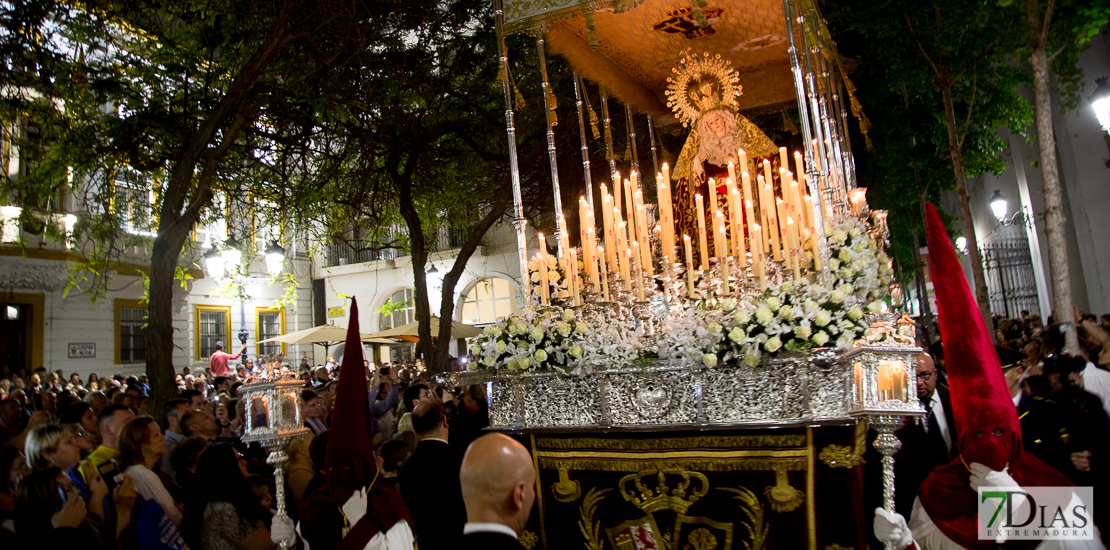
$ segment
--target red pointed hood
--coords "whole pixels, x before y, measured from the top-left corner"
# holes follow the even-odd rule
[[[360,334],[357,300],[352,298],[349,323],[343,360],[337,386],[325,459],[325,475],[336,499],[343,503],[351,493],[371,484],[377,474],[371,441],[372,425]]]
[[[1021,460],[1021,432],[1016,410],[996,352],[949,236],[933,204],[927,204],[927,232],[930,274],[935,288],[942,341],[954,419],[958,427],[959,449],[966,463],[979,462],[999,472],[1008,463],[1015,465]]]

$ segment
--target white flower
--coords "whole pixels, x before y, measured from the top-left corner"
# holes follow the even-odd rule
[[[512,371],[521,370],[518,359],[510,359],[506,364],[507,369]]]
[[[494,346],[494,350],[495,350],[497,354],[504,354],[507,348],[507,344],[503,341],[497,341]]]
[[[882,305],[878,300],[870,302],[867,307],[868,311],[872,313],[880,313]]]
[[[709,334],[716,336],[720,335],[723,331],[723,327],[719,324],[715,322],[710,322],[707,327]]]
[[[803,305],[805,313],[810,313],[816,310],[820,306],[817,302],[812,299],[807,299]]]
[[[577,322],[575,326],[575,332],[579,334],[585,334],[588,330],[588,326],[583,322]]]
[[[479,370],[479,363],[476,361],[472,361],[467,363],[467,365],[466,370],[469,372],[473,372]]]
[[[734,316],[736,322],[742,325],[746,324],[750,322],[751,318],[748,312],[743,310],[741,310],[736,312],[735,317]]]
[[[502,331],[498,326],[494,325],[489,325],[482,331],[486,336],[490,336],[495,337],[500,335]]]
[[[862,232],[859,227],[854,227],[849,231],[849,235],[853,238],[859,237],[862,233]]]
[[[830,239],[838,243],[843,242],[847,237],[846,233],[842,230],[836,230],[830,235]]]
[[[817,311],[814,320],[814,324],[820,327],[826,326],[831,320],[831,314],[828,310],[821,309]]]
[[[480,355],[482,351],[482,346],[479,344],[472,344],[469,349],[472,355]]]
[[[484,358],[483,358],[482,362],[488,367],[492,366],[496,360],[497,359],[493,356],[488,356]]]
[[[795,336],[799,339],[803,340],[808,338],[812,335],[812,330],[808,327],[800,326],[794,330]]]
[[[523,357],[518,360],[519,369],[522,370],[529,368],[531,365],[531,359],[528,357]]]
[[[534,283],[538,283],[542,281],[542,278],[539,272],[533,272],[531,276],[531,281]]]
[[[711,353],[707,353],[702,355],[702,363],[707,367],[711,368],[716,366],[718,362],[718,359],[716,355]]]
[[[554,269],[557,265],[557,259],[554,255],[550,255],[544,254],[549,269]]]
[[[561,277],[559,272],[552,270],[554,271],[549,271],[548,276],[549,281],[553,283],[557,283],[560,279]]]
[[[794,312],[793,307],[785,306],[780,309],[778,313],[780,318],[787,320],[794,318]]]
[[[755,318],[757,322],[764,326],[770,323],[774,316],[773,312],[769,308],[765,307],[761,307],[755,310]]]
[[[548,359],[548,355],[544,349],[537,349],[533,355],[537,363],[537,364],[542,363]]]
[[[858,306],[854,306],[849,310],[847,314],[848,318],[854,321],[859,319],[863,317],[863,312]]]
[[[828,342],[829,337],[824,331],[819,331],[812,335],[812,342],[818,346],[822,346]]]
[[[746,335],[743,329],[739,327],[735,327],[729,332],[728,337],[732,342],[736,343],[740,343],[746,336]]]
[[[777,336],[769,338],[764,344],[764,348],[768,351],[773,353],[782,347],[782,342]]]
[[[835,271],[837,271],[840,267],[840,260],[836,258],[830,258],[829,260],[829,264],[830,270]]]
[[[575,317],[575,311],[570,309],[564,309],[560,318],[564,321],[569,322],[574,321]]]
[[[838,304],[843,302],[848,294],[842,288],[834,290],[830,295],[828,299],[832,302]]]
[[[766,306],[769,310],[773,312],[778,310],[781,305],[781,301],[778,297],[772,296],[766,300]]]
[[[851,253],[846,249],[842,249],[838,255],[838,259],[843,262],[851,262]]]
[[[517,322],[510,326],[510,332],[513,336],[523,334],[528,331],[528,327],[526,323],[521,322]]]
[[[845,283],[842,288],[846,294],[853,294],[855,291],[855,287],[850,283]]]
[[[724,312],[730,312],[734,310],[736,306],[735,300],[732,298],[726,298],[721,301],[721,307]]]
[[[569,324],[559,320],[556,324],[556,329],[559,334],[564,337],[568,336],[570,334],[571,328]]]
[[[527,269],[530,271],[535,271],[538,269],[538,265],[537,261],[533,259],[534,260],[529,260],[527,264]]]
[[[743,364],[749,367],[753,367],[757,366],[760,362],[760,356],[754,353],[750,352],[745,354],[743,358]]]
[[[835,347],[840,348],[844,348],[849,347],[852,343],[852,339],[847,335],[843,335],[838,338],[836,342]]]
[[[569,354],[574,357],[579,358],[583,355],[583,349],[581,345],[576,345],[571,347],[568,351]]]

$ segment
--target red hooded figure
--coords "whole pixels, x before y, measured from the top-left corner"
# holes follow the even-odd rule
[[[877,512],[876,534],[880,536],[880,516],[894,520],[896,532],[900,521],[902,533],[893,536],[897,546],[906,547],[915,539],[927,549],[950,548],[986,549],[995,547],[996,541],[978,539],[978,497],[973,485],[990,486],[996,484],[1018,487],[1045,486],[1073,486],[1064,476],[1032,455],[1023,453],[1019,419],[995,349],[948,234],[934,206],[927,203],[927,236],[930,255],[929,269],[936,293],[939,323],[960,454],[949,463],[933,469],[919,489],[908,532],[901,516]],[[1041,540],[1016,540],[1004,544],[1008,548],[1035,548]]]
[[[372,424],[359,330],[357,302],[353,297],[344,356],[336,391],[335,404],[326,453],[324,475],[327,483],[308,497],[301,512],[299,530],[308,547],[323,549],[362,550],[368,548],[391,550],[400,549],[411,550],[413,545],[412,520],[397,490],[380,482],[371,444]]]

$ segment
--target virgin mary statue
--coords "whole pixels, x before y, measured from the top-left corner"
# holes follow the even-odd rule
[[[678,120],[691,129],[672,173],[673,185],[673,203],[676,235],[688,235],[696,239],[698,225],[695,195],[704,196],[707,227],[711,224],[710,196],[717,200],[717,206],[728,220],[729,212],[725,195],[729,161],[737,165],[740,149],[744,150],[748,160],[748,170],[755,186],[756,164],[761,157],[777,158],[778,147],[754,124],[738,112],[737,97],[742,93],[738,73],[727,60],[706,53],[701,56],[688,54],[672,71],[674,75],[668,79],[668,103]],[[713,250],[713,231],[707,231],[709,252]],[[758,193],[751,199],[758,210]],[[711,190],[709,183],[712,179],[716,188]]]

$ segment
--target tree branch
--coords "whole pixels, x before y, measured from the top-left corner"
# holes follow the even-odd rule
[[[932,69],[937,78],[941,79],[941,73],[927,52],[916,31],[908,14],[903,11],[903,14],[910,32],[920,50]]]
[[[967,136],[968,136],[970,123],[974,108],[977,91],[977,66],[973,74],[973,84],[972,95],[968,105],[968,110],[962,134],[959,138],[959,147],[962,149]]]

